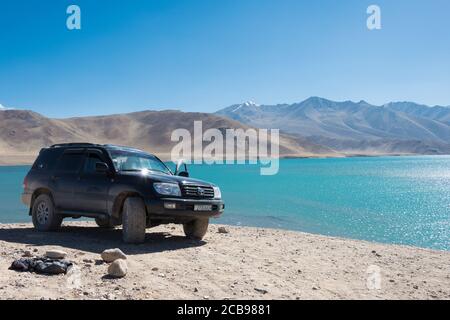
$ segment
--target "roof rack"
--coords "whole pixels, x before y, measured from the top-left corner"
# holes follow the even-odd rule
[[[61,148],[68,147],[99,147],[115,149],[121,149],[130,151],[143,152],[145,152],[141,150],[136,148],[111,144],[101,144],[89,143],[80,142],[76,143],[65,143],[55,144],[49,147],[50,148],[54,148],[63,147]]]
[[[122,148],[127,149],[137,149],[132,147],[120,145],[110,144],[106,144],[103,146],[108,147]]]
[[[90,143],[86,143],[80,142],[82,143],[67,143],[55,144],[49,147],[52,147],[50,148],[59,147],[75,147],[90,146],[94,146],[95,144]]]
[[[107,144],[103,145],[104,147],[109,148],[114,148],[128,150],[138,151],[143,152],[143,151],[137,148],[126,146],[111,144]]]

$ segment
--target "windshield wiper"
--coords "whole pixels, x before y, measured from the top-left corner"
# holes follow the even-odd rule
[[[144,168],[142,169],[123,169],[119,171],[124,172],[140,172],[144,170],[152,171],[157,172],[159,172],[169,175],[169,173],[161,170],[153,169]]]
[[[159,172],[169,175],[169,173],[165,171],[154,169],[148,169],[146,170],[152,171]]]

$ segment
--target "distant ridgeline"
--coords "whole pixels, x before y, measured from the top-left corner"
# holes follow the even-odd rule
[[[213,114],[203,113],[194,113],[175,111],[146,111],[124,114],[90,117],[84,117],[64,119],[51,119],[32,111],[22,110],[1,110],[0,115],[0,164],[15,164],[32,162],[39,150],[43,147],[58,143],[73,142],[88,142],[104,144],[116,144],[134,147],[156,154],[164,160],[169,160],[172,149],[179,141],[172,141],[172,133],[178,129],[185,129],[193,134],[195,122],[201,122],[203,131],[213,128],[221,130],[229,129],[242,129],[246,131],[250,128],[239,122]],[[306,142],[302,143],[296,138],[288,136],[280,136],[279,153],[280,157],[293,156],[303,157],[316,155],[314,150],[315,146]]]
[[[349,101],[337,102],[316,97],[312,97],[300,103],[275,105],[257,105],[251,102],[230,106],[215,113],[251,126],[265,128],[278,128],[284,133],[303,138],[307,141],[331,149],[336,152],[353,154],[450,154],[450,107],[443,107],[439,106],[431,107],[409,102],[399,102],[391,103],[381,106],[374,106],[364,101],[356,102]]]
[[[169,159],[171,150],[177,142],[171,141],[171,135],[174,130],[182,128],[194,132],[194,121],[201,121],[203,130],[214,128],[222,130],[228,128],[245,130],[252,128],[281,129],[279,151],[280,157],[323,157],[351,155],[450,154],[450,107],[430,107],[407,102],[392,103],[381,106],[375,106],[363,101],[357,103],[349,101],[339,102],[313,97],[300,103],[270,106],[264,105],[259,106],[252,102],[231,106],[212,114],[175,111],[171,110],[159,111],[148,111],[92,117],[83,117],[64,119],[51,119],[32,111],[0,108],[0,164],[29,163],[42,147],[57,143],[72,142],[81,142],[108,143],[132,146],[154,153],[165,159]]]

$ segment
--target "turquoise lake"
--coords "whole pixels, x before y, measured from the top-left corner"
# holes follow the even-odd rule
[[[226,206],[225,215],[214,222],[226,224],[278,228],[387,243],[403,244],[450,251],[450,156],[425,157],[395,157],[328,159],[292,159],[280,160],[280,172],[274,176],[260,176],[259,166],[251,165],[195,165],[189,167],[191,176],[216,183],[221,187]],[[20,202],[22,182],[29,167],[0,167],[0,223],[30,222],[26,209]]]

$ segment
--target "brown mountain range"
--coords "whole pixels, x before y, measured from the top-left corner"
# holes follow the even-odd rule
[[[83,117],[63,119],[51,119],[32,111],[20,110],[0,110],[0,164],[28,164],[32,162],[41,148],[57,143],[74,142],[93,142],[93,143],[126,145],[142,149],[155,154],[164,159],[169,160],[172,147],[178,143],[171,141],[171,134],[173,130],[180,128],[186,129],[193,133],[194,121],[202,121],[204,130],[212,128],[225,129],[229,128],[238,129],[246,129],[251,128],[239,122],[217,115],[205,113],[195,113],[175,111],[146,111],[124,114],[90,117]],[[311,143],[304,139],[284,135],[280,136],[280,157],[339,156],[333,150]]]

